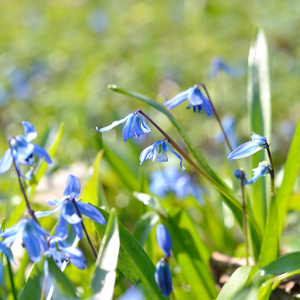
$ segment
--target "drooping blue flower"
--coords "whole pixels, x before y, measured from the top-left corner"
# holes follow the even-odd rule
[[[249,181],[250,184],[256,182],[258,178],[263,177],[261,176],[266,176],[268,173],[269,175],[272,170],[271,166],[267,161],[263,161],[259,163],[258,167],[253,169],[253,176]]]
[[[163,296],[168,297],[172,291],[172,279],[170,270],[167,262],[165,258],[163,258],[157,263],[156,268],[154,276],[155,274],[155,280]]]
[[[198,85],[194,85],[194,86],[186,90],[181,92],[171,99],[164,102],[164,105],[171,109],[177,106],[183,102],[188,99],[189,103],[188,107],[187,108],[193,107],[193,111],[196,112],[200,113],[202,109],[203,108],[205,112],[209,117],[213,115],[213,108],[211,103],[210,102],[199,89]]]
[[[0,252],[2,252],[6,257],[9,261],[14,263],[13,257],[10,249],[1,242],[0,243]],[[2,260],[0,260],[0,284],[2,283],[3,277],[3,273],[4,269]]]
[[[228,157],[228,159],[238,159],[242,158],[247,157],[259,151],[268,147],[267,139],[264,137],[252,132],[251,139],[252,137],[252,141],[247,142],[241,145],[233,151],[232,151]]]
[[[164,253],[166,257],[170,257],[171,255],[172,245],[172,241],[169,233],[168,230],[165,225],[161,224],[158,224],[156,230],[156,236],[157,242],[159,246]]]
[[[23,239],[23,244],[27,251],[29,257],[31,261],[35,262],[39,262],[41,258],[43,252],[48,249],[48,245],[45,237],[49,235],[36,221],[31,218],[25,218],[20,221],[15,225],[11,227],[0,233],[0,237],[4,239],[3,243],[6,247],[10,247],[15,240],[19,239]]]
[[[126,123],[123,129],[122,134],[125,143],[128,139],[135,137],[133,138],[136,138],[143,134],[147,133],[151,133],[151,130],[144,120],[142,116],[137,112],[138,113],[132,113],[127,116],[121,120],[115,121],[110,125],[100,129],[96,127],[97,132],[105,132],[126,121]]]
[[[222,57],[214,57],[211,61],[211,69],[209,75],[209,77],[214,78],[216,78],[221,71],[223,71],[227,74],[232,77],[239,77],[245,74],[244,70],[241,68],[234,68],[230,66],[226,63]]]
[[[37,137],[37,133],[33,125],[29,122],[23,121],[22,123],[24,130],[25,136],[18,135],[18,136],[9,138],[9,142],[12,147],[8,149],[3,156],[0,161],[0,173],[6,172],[11,166],[13,162],[13,157],[16,163],[16,167],[19,175],[26,178],[21,172],[19,164],[27,165],[31,165],[34,161],[34,154],[40,158],[44,159],[48,164],[48,165],[52,165],[53,163],[50,157],[46,151],[40,146],[39,146],[30,142]]]
[[[61,214],[59,218],[57,226],[56,225],[55,235],[62,238],[66,238],[68,233],[68,223],[71,224],[77,236],[81,239],[83,236],[82,218],[79,215],[75,206],[75,203],[80,213],[81,214],[86,216],[95,222],[105,225],[106,221],[100,212],[92,205],[88,203],[84,203],[79,200],[76,200],[80,195],[81,188],[79,179],[73,175],[69,175],[65,189],[61,200],[56,200],[52,199],[46,201],[46,203],[53,206],[57,206],[54,210],[50,211],[43,211],[35,212],[35,216],[38,218],[48,216],[60,210],[61,210]]]
[[[73,265],[79,269],[84,270],[86,266],[86,262],[85,257],[81,249],[74,247],[70,244],[60,237],[51,237],[49,240],[49,247],[47,251],[45,251],[45,255],[49,257],[53,256],[52,257],[58,267],[61,268],[64,262],[68,262],[70,261]]]
[[[168,143],[164,140],[160,140],[142,151],[139,158],[140,162],[141,165],[145,160],[150,159],[154,162],[156,160],[159,162],[166,162],[168,161],[167,152],[169,151],[175,155],[180,161],[180,166],[183,172],[185,169],[182,165],[182,160],[181,156],[172,149]]]
[[[234,171],[234,175],[237,179],[241,180],[242,177],[243,179],[243,185],[249,184],[248,183],[248,181],[247,181],[245,173],[241,169],[237,169]]]

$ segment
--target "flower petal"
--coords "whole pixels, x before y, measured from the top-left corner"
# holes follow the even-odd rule
[[[49,155],[46,151],[45,149],[40,146],[33,144],[32,144],[34,147],[33,153],[40,158],[41,158],[45,160],[49,166],[53,165],[53,163]]]
[[[194,86],[192,91],[191,92],[188,96],[188,99],[191,105],[195,106],[202,105],[203,101],[202,96],[203,96],[199,88],[197,87],[199,86]]]
[[[82,220],[78,215],[78,214],[74,205],[71,201],[67,200],[66,199],[63,205],[61,215],[62,213],[62,215],[68,223],[72,224],[76,224],[81,222]]]
[[[164,106],[168,106],[169,109],[171,109],[177,106],[186,100],[187,100],[189,93],[192,91],[193,87],[190,88],[181,92],[174,97],[170,99],[163,103]]]
[[[105,132],[124,122],[134,113],[132,113],[130,114],[124,118],[120,120],[116,121],[115,121],[110,125],[99,129],[97,126],[96,129],[97,131],[103,133],[101,132]]]
[[[66,197],[70,197],[75,199],[79,197],[81,189],[80,182],[78,178],[72,175],[69,175],[67,181],[66,187],[63,194]]]
[[[257,145],[257,143],[252,141],[250,141],[241,145],[232,152],[230,154],[228,157],[228,159],[238,159],[242,158],[247,157],[263,149],[263,147]]]
[[[64,239],[65,238],[67,237],[68,233],[68,224],[64,217],[63,218],[62,214],[61,214],[58,221],[55,231],[55,235]]]
[[[171,153],[172,152],[180,161],[180,166],[183,172],[184,170],[185,172],[185,167],[183,167],[182,162],[182,157],[172,149],[170,145],[168,143],[168,147]]]
[[[84,203],[80,201],[76,201],[76,203],[79,209],[80,213],[85,215],[92,220],[103,225],[107,224],[103,216],[97,208],[96,208],[92,205],[88,203]]]
[[[5,153],[3,157],[1,158],[0,163],[0,173],[4,173],[5,172],[11,167],[13,160],[12,154],[11,153],[11,149],[9,148]]]
[[[78,237],[79,239],[83,238],[83,228],[81,222],[80,223],[74,224],[72,224],[73,229],[75,233]]]
[[[25,135],[27,142],[30,142],[37,137],[37,133],[34,127],[31,123],[26,121],[22,121],[22,123]]]
[[[156,229],[156,236],[157,242],[159,246],[167,257],[171,257],[172,241],[170,235],[165,225],[159,224]]]
[[[155,275],[155,280],[163,296],[168,297],[170,294],[172,290],[172,279],[170,270],[168,264],[163,257],[157,264],[156,266]]]

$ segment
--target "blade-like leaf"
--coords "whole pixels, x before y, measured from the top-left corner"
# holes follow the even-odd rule
[[[116,213],[114,209],[112,209],[106,228],[105,232],[100,249],[96,264],[96,269],[95,269],[92,281],[92,286],[94,293],[94,299],[104,300],[105,299],[109,300],[113,298],[114,285],[115,285],[116,270],[118,261],[120,242],[119,236],[118,221]]]
[[[128,231],[121,223],[118,223],[119,228],[120,240],[120,248],[119,253],[118,268],[123,274],[136,288],[146,299],[165,299],[158,288],[154,278],[155,267],[144,250],[137,241]],[[100,237],[103,238],[105,231],[105,227],[99,224],[94,223],[97,231]],[[107,221],[109,217],[109,215],[105,210],[98,208]]]
[[[257,27],[255,30],[254,35],[249,54],[248,65],[248,102],[250,117],[250,127],[253,132],[266,137],[268,141],[270,141],[271,129],[271,107],[270,84],[268,62],[268,50],[265,36],[261,28]],[[264,178],[257,182],[252,190],[251,197],[253,212],[255,218],[262,231],[264,228],[266,219],[267,203],[267,192],[270,190],[266,188],[267,180]],[[251,157],[251,163],[252,169],[257,167],[258,163],[266,159],[266,155],[265,151],[261,151]]]

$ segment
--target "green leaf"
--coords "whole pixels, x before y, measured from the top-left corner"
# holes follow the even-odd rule
[[[155,266],[154,265],[144,250],[137,241],[128,231],[121,223],[118,223],[119,228],[120,240],[120,247],[118,264],[118,268],[123,274],[136,288],[146,299],[166,299],[162,295],[158,288],[154,279]],[[97,231],[100,237],[103,238],[105,231],[105,227],[99,224],[94,223]],[[109,218],[109,214],[105,210],[98,208],[106,220]]]
[[[209,271],[209,266],[210,252],[207,247],[200,238],[198,233],[193,223],[193,222],[185,211],[178,208],[169,211],[169,217],[166,221],[166,225],[171,235],[173,246],[172,251],[177,261],[181,268],[185,278],[190,285],[194,295],[201,295],[201,299],[211,299],[216,298],[217,294],[214,281]]]
[[[136,224],[134,234],[133,233],[134,236],[138,241],[141,246],[144,246],[145,243],[149,235],[149,234],[153,228],[157,223],[159,221],[159,217],[156,212],[150,211],[146,213],[145,213]]]
[[[115,282],[118,259],[120,244],[119,234],[118,223],[117,215],[114,209],[112,209],[106,228],[104,236],[101,245],[99,253],[96,264],[96,269],[95,269],[92,281],[92,286],[94,293],[94,297],[98,299],[105,299],[109,300],[113,298],[113,294]]]
[[[89,179],[83,187],[82,189],[81,198],[85,201],[83,202],[88,202],[94,205],[101,206],[105,206],[103,207],[108,208],[108,204],[105,201],[105,199],[101,199],[99,198],[98,187],[98,178],[99,166],[104,150],[102,150],[104,149],[100,150],[96,157],[94,161],[92,173],[91,177]]]
[[[239,267],[231,276],[228,282],[224,285],[219,294],[217,298],[217,300],[229,300],[236,299],[236,300],[240,299],[244,299],[246,298],[238,297],[233,298],[237,293],[241,292],[244,296],[244,294],[247,295],[245,291],[249,292],[251,288],[247,287],[247,286],[255,272],[257,272],[258,268],[257,266],[245,266],[243,267]],[[258,298],[254,298],[250,297],[245,299],[256,299]],[[242,289],[247,288],[244,290]]]
[[[263,30],[259,27],[255,28],[254,37],[250,49],[248,63],[248,102],[250,117],[250,127],[253,132],[266,137],[268,141],[270,141],[271,129],[271,106],[270,85],[268,61],[268,51],[266,39]],[[267,194],[269,190],[265,185],[269,182],[264,178],[255,183],[255,188],[252,188],[251,199],[254,217],[263,232],[265,226],[267,210]],[[260,151],[251,157],[251,163],[252,169],[257,167],[260,161],[266,160],[266,155],[265,151]]]

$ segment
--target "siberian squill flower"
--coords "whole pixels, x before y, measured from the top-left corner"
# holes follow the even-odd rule
[[[159,162],[166,162],[168,161],[167,152],[169,151],[175,155],[180,161],[180,166],[183,172],[185,169],[182,165],[182,160],[181,156],[172,149],[168,143],[164,140],[160,140],[142,151],[139,158],[140,162],[141,165],[145,160],[150,159],[154,162],[156,160]]]
[[[259,151],[268,147],[267,139],[264,137],[252,132],[251,139],[252,137],[252,141],[247,142],[241,145],[232,152],[230,154],[227,159],[238,159],[242,158],[247,157]]]
[[[257,179],[268,174],[272,171],[271,165],[266,161],[263,161],[259,163],[258,167],[253,169],[253,176],[249,181],[249,183],[254,183],[258,180]]]
[[[170,294],[172,290],[172,279],[170,270],[167,262],[165,258],[163,258],[157,263],[156,268],[154,276],[155,274],[155,280],[163,296],[168,297]]]
[[[193,111],[196,112],[200,113],[202,109],[203,108],[205,112],[209,117],[213,115],[213,108],[211,103],[210,102],[199,89],[198,85],[195,85],[186,90],[181,92],[171,99],[164,102],[164,105],[171,109],[177,106],[183,102],[188,99],[189,103],[190,104],[186,107],[188,108],[193,107]]]
[[[49,257],[53,256],[52,257],[58,267],[61,268],[64,261],[69,262],[70,262],[76,267],[79,269],[84,270],[86,266],[86,261],[83,253],[81,249],[74,247],[63,239],[59,237],[51,237],[49,240],[49,247],[47,251],[45,251],[45,255]]]
[[[4,238],[3,245],[9,248],[15,240],[19,239],[23,239],[23,244],[27,251],[29,257],[31,261],[35,262],[39,262],[41,258],[43,252],[48,249],[48,245],[45,237],[49,235],[36,221],[31,218],[24,218],[15,225],[6,229],[6,230],[0,233],[0,237]]]
[[[222,57],[214,57],[211,61],[211,70],[209,76],[209,77],[214,78],[216,78],[221,71],[223,71],[227,74],[232,77],[238,77],[243,75],[244,74],[244,70],[240,68],[234,68],[230,66],[226,63]]]
[[[5,253],[6,258],[10,261],[14,263],[13,257],[11,252],[10,249],[1,242],[0,243],[0,253],[1,251],[4,255]],[[3,268],[2,258],[0,261],[0,284],[2,283],[4,267]]]
[[[52,165],[53,163],[50,157],[46,151],[40,146],[31,143],[31,141],[37,137],[37,133],[33,125],[29,122],[23,121],[22,124],[25,132],[25,136],[20,135],[13,137],[9,138],[9,142],[11,146],[5,153],[3,157],[1,158],[0,163],[0,173],[6,172],[11,166],[13,162],[13,157],[16,164],[17,171],[19,175],[25,178],[21,173],[20,169],[19,164],[27,165],[31,165],[34,161],[34,154],[40,158],[44,159],[48,164],[48,165]]]
[[[138,113],[132,113],[127,116],[121,120],[115,121],[110,125],[106,127],[100,129],[96,127],[97,132],[105,132],[126,121],[126,123],[123,129],[122,134],[125,143],[128,139],[135,137],[136,138],[143,134],[147,133],[151,133],[151,131],[149,127],[146,123],[141,115],[137,112]]]
[[[81,239],[83,236],[82,218],[80,216],[81,214],[86,216],[95,222],[105,225],[106,221],[100,212],[92,205],[88,203],[84,203],[79,200],[76,200],[80,195],[81,188],[79,179],[73,175],[69,175],[65,189],[61,200],[47,200],[46,203],[53,206],[57,206],[54,210],[50,211],[43,211],[35,212],[35,216],[38,218],[48,216],[60,210],[61,210],[61,214],[59,218],[57,226],[56,225],[55,235],[62,238],[66,238],[68,233],[68,223],[71,224],[77,236]],[[76,208],[78,208],[79,214]]]
[[[244,171],[241,170],[241,169],[237,169],[234,171],[234,175],[237,179],[241,180],[242,177],[243,179],[243,185],[249,184],[248,183],[248,182],[245,175]]]
[[[171,255],[172,245],[172,241],[169,233],[165,225],[161,224],[158,224],[156,230],[156,236],[157,242],[159,246],[164,253],[166,257],[170,257]]]

